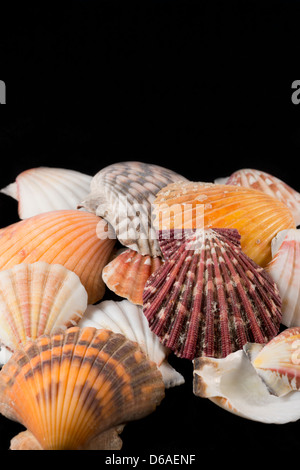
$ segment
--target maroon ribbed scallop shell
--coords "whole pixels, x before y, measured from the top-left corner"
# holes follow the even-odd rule
[[[192,233],[187,231],[180,239],[172,230],[168,237],[164,234],[159,234],[161,248],[166,260],[164,264],[149,277],[143,293],[143,310],[151,329],[160,339],[164,345],[174,351],[177,356],[189,359],[201,356],[221,358],[241,348],[248,342],[265,343],[278,334],[281,320],[281,300],[277,286],[267,272],[242,252],[240,244],[240,233],[235,229],[223,229],[215,228]]]

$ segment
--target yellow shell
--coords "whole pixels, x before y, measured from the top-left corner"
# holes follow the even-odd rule
[[[149,361],[136,343],[128,340],[122,335],[103,329],[73,327],[60,334],[40,336],[36,341],[29,341],[13,355],[0,371],[0,412],[8,418],[19,422],[25,426],[44,450],[65,449],[73,450],[86,448],[97,436],[121,424],[144,417],[154,411],[164,397],[164,386],[161,374],[154,363]]]
[[[294,218],[288,207],[280,201],[262,192],[249,188],[237,186],[207,183],[189,182],[187,183],[176,183],[168,185],[158,193],[154,203],[155,228],[159,230],[205,228],[234,228],[238,230],[241,236],[241,244],[243,252],[263,268],[271,259],[271,241],[279,231],[290,228],[295,228]]]

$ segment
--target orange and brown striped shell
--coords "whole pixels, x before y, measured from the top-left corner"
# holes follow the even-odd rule
[[[164,386],[161,374],[154,363],[149,361],[136,343],[128,340],[122,335],[107,330],[73,327],[63,333],[50,336],[44,335],[34,341],[30,341],[15,353],[0,372],[0,411],[7,417],[23,424],[45,450],[64,449],[84,449],[100,434],[127,422],[141,418],[154,411],[164,397]]]
[[[105,285],[102,279],[102,269],[107,264],[116,241],[111,235],[107,236],[109,228],[107,223],[96,215],[77,210],[60,210],[37,215],[4,228],[0,232],[0,270],[8,269],[20,263],[33,263],[37,261],[44,261],[50,264],[61,264],[78,275],[88,294],[89,303],[94,303],[103,297],[105,290]]]
[[[220,228],[230,228],[237,229],[241,236],[241,245],[244,252],[258,264],[263,267],[271,260],[271,241],[279,231],[290,228],[296,228],[292,213],[285,204],[269,195],[251,188],[246,188],[238,186],[193,182],[186,183],[176,183],[168,185],[159,192],[154,202],[155,227],[159,230],[176,229],[182,228],[186,229],[209,228],[213,227]]]

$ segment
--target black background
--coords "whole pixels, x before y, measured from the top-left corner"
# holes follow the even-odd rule
[[[282,179],[299,191],[300,107],[291,103],[292,82],[298,78],[296,66],[299,59],[298,39],[300,4],[295,1],[193,1],[189,0],[131,1],[75,1],[69,2],[12,3],[1,6],[0,55],[0,79],[7,83],[7,106],[1,106],[0,147],[1,164],[0,187],[11,183],[21,171],[38,165],[71,168],[92,175],[110,163],[127,160],[137,160],[167,166],[192,180],[210,181],[246,167],[267,171]],[[186,384],[166,391],[166,397],[156,412],[141,421],[128,424],[122,434],[124,455],[137,455],[143,453],[195,453],[199,465],[206,456],[216,462],[219,457],[237,465],[236,450],[242,450],[246,461],[261,453],[267,455],[295,451],[298,446],[300,426],[297,422],[284,425],[265,425],[240,418],[220,409],[209,401],[195,397],[192,392],[192,366],[190,362],[173,357],[169,360],[186,378]],[[17,220],[17,203],[5,195],[0,195],[1,228]],[[0,450],[8,449],[10,440],[23,426],[0,417]]]

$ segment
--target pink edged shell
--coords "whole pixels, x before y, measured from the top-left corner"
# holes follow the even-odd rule
[[[143,305],[143,292],[146,282],[151,274],[162,265],[162,261],[160,257],[156,257],[154,258],[148,255],[141,255],[135,251],[130,249],[128,249],[121,253],[107,265],[104,268],[102,272],[102,277],[107,287],[119,296],[127,299],[133,303],[139,305]]]
[[[110,165],[102,169],[93,177],[89,194],[78,207],[82,208],[104,218],[111,224],[120,243],[142,255],[149,255],[153,257],[161,255],[156,233],[152,223],[152,204],[158,192],[169,183],[188,180],[182,176],[169,169],[157,165],[134,161],[127,161]]]
[[[236,229],[207,229],[193,235],[173,251],[168,251],[169,257],[161,267],[151,275],[146,284],[143,297],[143,310],[152,331],[158,336],[164,345],[174,351],[177,356],[189,359],[199,356],[224,357],[241,348],[248,342],[265,343],[276,335],[280,327],[281,315],[281,301],[277,287],[269,275],[242,252],[240,245],[240,235]],[[171,246],[175,243],[171,236]]]
[[[234,185],[252,188],[261,191],[274,197],[287,205],[292,212],[296,225],[300,225],[300,193],[278,178],[268,173],[255,169],[240,169],[232,174],[225,183],[229,185]]]
[[[257,373],[266,385],[269,391],[276,396],[283,396],[294,390],[300,390],[300,327],[290,328],[285,330],[265,345],[247,344],[244,348],[252,363]]]
[[[276,237],[272,240],[272,253],[273,259],[268,264],[265,269],[271,276],[278,286],[282,302],[282,324],[288,327],[300,326],[300,230],[296,229],[290,229],[279,232]]]
[[[18,201],[18,214],[21,219],[26,219],[35,215],[56,210],[61,210],[76,209],[78,204],[89,192],[92,177],[83,173],[73,170],[61,168],[39,167],[24,171],[18,175],[15,182],[2,189],[1,192],[12,197]]]

